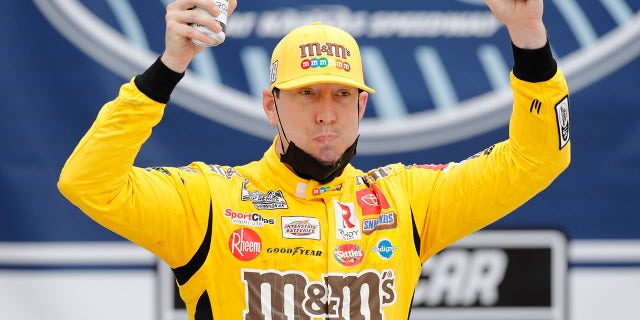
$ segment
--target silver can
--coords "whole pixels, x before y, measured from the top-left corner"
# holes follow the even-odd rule
[[[203,46],[217,46],[225,41],[225,36],[227,23],[228,13],[228,0],[215,0],[217,4],[220,9],[220,14],[216,19],[221,25],[223,31],[215,33],[201,24],[193,23],[190,25],[197,30],[206,33],[210,37],[216,41],[213,44],[209,45],[195,39],[192,39],[192,42],[198,45]],[[210,13],[199,7],[197,7],[194,9],[207,14]]]

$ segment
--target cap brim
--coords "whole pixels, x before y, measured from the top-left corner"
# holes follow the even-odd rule
[[[305,75],[307,76],[300,77],[286,81],[281,82],[276,84],[275,87],[284,90],[288,90],[302,87],[308,85],[326,83],[339,84],[358,88],[370,93],[375,93],[375,90],[361,83],[355,81],[349,78],[333,75]]]

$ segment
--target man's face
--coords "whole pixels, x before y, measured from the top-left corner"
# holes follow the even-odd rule
[[[288,141],[292,141],[300,148],[322,162],[328,164],[337,161],[344,152],[355,140],[358,134],[358,124],[364,113],[368,96],[367,92],[359,93],[357,88],[336,84],[315,84],[289,90],[280,90],[279,97],[274,97],[268,89],[263,92],[263,107],[271,125],[278,127],[282,138],[282,129],[287,140],[283,139],[284,149],[288,148]],[[281,145],[277,143],[278,152],[283,153]],[[274,99],[278,109],[276,114]],[[358,100],[360,100],[360,108],[358,108]]]

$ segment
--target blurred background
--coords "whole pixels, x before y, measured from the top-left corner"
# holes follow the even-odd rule
[[[55,187],[61,167],[104,103],[116,96],[119,86],[149,66],[163,50],[165,1],[96,0],[2,1],[0,15],[4,31],[0,35],[1,96],[0,139],[0,319],[183,319],[184,311],[176,300],[172,279],[165,266],[148,253],[93,222],[61,196]],[[640,0],[546,0],[544,17],[554,54],[570,85],[572,165],[546,190],[502,220],[447,249],[427,262],[414,301],[412,319],[569,319],[573,320],[640,319],[640,209]],[[205,51],[194,62],[173,95],[163,119],[137,158],[137,166],[180,166],[196,161],[236,166],[259,158],[275,136],[261,112],[260,92],[267,87],[270,52],[280,38],[294,27],[316,21],[345,28],[358,39],[363,53],[366,82],[378,92],[371,96],[354,165],[365,170],[391,163],[443,163],[459,161],[507,137],[511,97],[507,76],[513,63],[508,34],[480,0],[392,2],[384,1],[328,1],[303,5],[298,1],[243,1],[229,21],[225,44]]]

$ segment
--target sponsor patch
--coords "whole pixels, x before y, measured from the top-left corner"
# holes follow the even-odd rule
[[[321,236],[320,229],[320,224],[317,218],[310,217],[290,216],[281,216],[282,232],[282,237],[289,239],[307,239],[320,240]]]
[[[348,241],[361,239],[360,225],[358,217],[356,212],[354,203],[344,203],[334,200],[334,208],[336,224],[336,236],[338,239]]]
[[[335,186],[329,186],[329,185],[313,188],[312,193],[315,196],[322,194],[329,191],[340,191],[342,188],[342,183],[339,184]]]
[[[397,221],[395,212],[388,212],[380,214],[376,217],[370,218],[363,218],[362,228],[362,232],[368,235],[372,233],[377,230],[390,229],[397,227]]]
[[[376,181],[380,179],[388,177],[390,173],[393,169],[390,165],[386,167],[382,167],[375,169],[369,171],[368,173],[369,177],[373,179],[373,181]]]
[[[397,247],[393,245],[391,241],[387,239],[382,239],[372,248],[372,252],[378,254],[381,258],[385,260],[389,260],[393,255]]]
[[[168,176],[172,176],[171,173],[167,168],[163,167],[150,167],[144,169],[149,172],[155,171],[159,172]]]
[[[245,286],[245,294],[240,296],[238,301],[242,301],[243,295],[245,304],[244,319],[273,319],[267,315],[277,311],[278,319],[368,319],[375,320],[384,319],[383,308],[395,304],[398,294],[395,287],[396,281],[394,271],[390,269],[380,271],[369,269],[356,273],[336,273],[322,274],[317,281],[311,281],[306,274],[299,271],[287,271],[242,269],[242,281]]]
[[[183,166],[178,168],[179,169],[186,172],[190,173],[197,174],[200,172],[191,167],[187,166]]]
[[[270,84],[272,84],[277,81],[276,77],[278,66],[278,62],[277,60],[273,62],[270,67],[270,74],[269,76],[270,80]]]
[[[251,182],[247,179],[245,179],[242,184],[241,199],[243,201],[251,201],[255,208],[261,210],[285,209],[289,208],[281,190],[275,191],[270,190],[266,193],[258,190],[254,191],[248,191],[247,186]]]
[[[261,253],[262,247],[262,242],[260,236],[253,230],[246,228],[242,228],[236,230],[230,235],[228,245],[232,255],[239,260],[244,261],[249,261],[254,259]]]
[[[369,188],[362,189],[356,192],[357,202],[360,207],[362,211],[362,215],[375,215],[380,214],[382,210],[390,208],[390,206],[386,198],[380,189],[375,184],[371,184]]]
[[[229,180],[231,180],[233,176],[236,176],[241,177],[241,176],[234,168],[230,167],[223,166],[217,165],[208,165],[209,168],[211,172],[215,173],[224,177]]]
[[[334,249],[334,258],[341,264],[348,267],[357,265],[363,261],[364,257],[364,253],[360,246],[356,244],[352,244],[342,244],[338,247]]]
[[[284,254],[294,256],[298,255],[307,256],[312,256],[321,257],[324,251],[319,250],[315,250],[307,249],[301,246],[297,246],[295,247],[270,248],[266,248],[266,253],[273,254]]]
[[[558,103],[555,107],[559,137],[559,149],[563,149],[564,146],[569,142],[570,138],[570,131],[569,108],[569,101],[567,95],[563,100]]]
[[[230,219],[233,224],[240,225],[256,227],[262,227],[266,225],[275,225],[275,218],[268,218],[263,216],[259,213],[255,212],[251,213],[247,213],[237,212],[227,207],[224,212],[224,216],[229,219]]]

